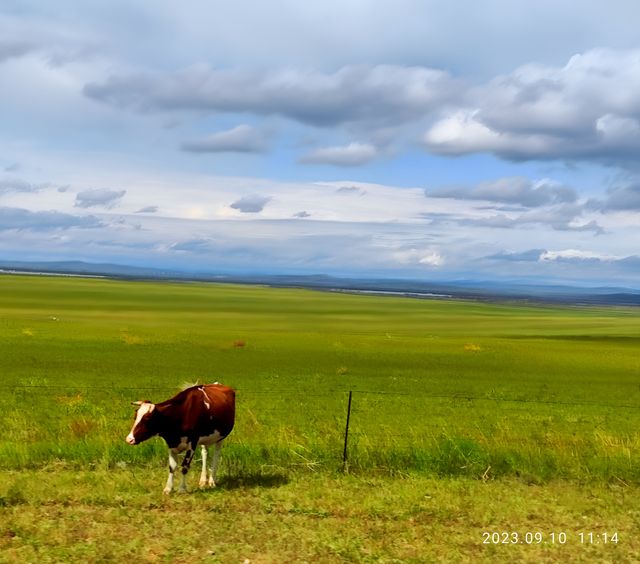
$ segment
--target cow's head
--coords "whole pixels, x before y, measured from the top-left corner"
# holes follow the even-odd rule
[[[157,430],[155,430],[154,425],[155,405],[147,400],[132,402],[132,404],[138,407],[134,417],[134,423],[130,432],[125,439],[128,444],[135,445],[144,441],[157,434]]]

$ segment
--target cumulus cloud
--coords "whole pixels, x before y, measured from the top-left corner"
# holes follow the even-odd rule
[[[101,206],[107,208],[111,208],[118,204],[127,191],[125,190],[93,189],[82,191],[76,195],[75,205],[76,207],[85,208]]]
[[[258,195],[250,195],[241,198],[230,205],[231,208],[236,209],[242,213],[260,213],[271,199],[272,198]]]
[[[424,191],[428,197],[461,199],[466,200],[484,200],[508,204],[515,204],[531,208],[560,203],[569,203],[577,201],[577,194],[575,190],[546,179],[534,182],[524,177],[509,177],[482,183],[470,188],[462,187],[449,187]]]
[[[437,268],[444,264],[444,257],[437,251],[429,249],[403,248],[393,252],[392,255],[395,260],[399,263],[407,265],[419,265],[428,267]]]
[[[457,82],[447,72],[418,66],[380,65],[346,66],[332,73],[308,70],[286,69],[267,72],[249,71],[234,69],[216,69],[203,65],[196,65],[175,73],[143,73],[112,76],[102,82],[88,83],[84,89],[85,96],[119,107],[129,107],[140,111],[159,110],[180,110],[234,112],[246,112],[262,115],[281,115],[306,124],[325,126],[352,122],[397,123],[412,120],[455,98],[458,91]]]
[[[320,148],[303,155],[299,160],[300,163],[309,164],[326,164],[340,166],[359,166],[367,163],[378,157],[378,151],[376,147],[370,144],[366,144],[353,142],[345,146],[335,146]]]
[[[640,50],[618,51],[600,49],[573,56],[563,68],[534,64],[525,65],[506,75],[496,77],[486,85],[467,91],[467,104],[449,113],[432,125],[423,137],[427,150],[446,155],[460,155],[477,152],[490,152],[507,159],[597,159],[604,162],[632,166],[640,146]]]
[[[521,135],[517,136],[508,132],[495,131],[479,120],[479,109],[462,109],[438,121],[428,129],[423,138],[426,148],[431,152],[443,155],[456,156],[480,152],[492,152],[504,158],[513,160],[543,158],[547,156],[551,158],[555,157],[553,144],[558,142],[547,135],[539,134]]]
[[[101,221],[93,216],[79,216],[53,211],[45,211],[35,212],[20,208],[0,207],[0,231],[15,230],[24,230],[40,232],[61,229],[67,229],[76,227],[83,228],[94,228],[103,226]]]
[[[260,153],[267,150],[267,139],[264,133],[248,125],[243,124],[228,130],[215,133],[203,139],[185,142],[181,146],[182,150],[189,152],[202,153],[229,152],[254,153]]]

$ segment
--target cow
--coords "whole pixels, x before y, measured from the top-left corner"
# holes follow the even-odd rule
[[[147,400],[132,402],[137,408],[132,429],[125,439],[128,444],[136,445],[156,435],[164,439],[169,449],[169,476],[163,494],[170,494],[173,488],[174,472],[178,465],[178,454],[186,450],[182,462],[182,477],[179,492],[186,492],[186,476],[197,446],[201,445],[202,457],[202,469],[199,484],[201,488],[207,486],[214,487],[222,440],[233,430],[235,416],[235,391],[231,388],[218,383],[189,387],[168,400],[155,404]],[[215,447],[207,480],[207,469],[208,447],[213,443]]]

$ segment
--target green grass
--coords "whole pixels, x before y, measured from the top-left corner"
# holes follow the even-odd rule
[[[254,562],[609,561],[632,562],[640,560],[640,356],[639,309],[564,307],[406,299],[244,286],[132,282],[0,275],[0,562],[98,562],[138,560],[146,562]],[[159,438],[131,448],[124,441],[133,419],[132,399],[166,400],[185,382],[220,380],[239,389],[236,427],[223,450],[219,489],[166,498],[161,493],[166,471],[166,448]],[[483,544],[483,532],[541,532],[548,542],[552,533],[566,532],[567,544]],[[349,441],[348,474],[342,474],[342,451],[348,392],[354,390]],[[579,533],[619,533],[619,543],[580,543]]]
[[[634,308],[568,308],[361,296],[264,287],[9,276],[0,276],[0,354],[3,376],[0,391],[0,469],[38,468],[57,461],[68,466],[112,467],[119,463],[157,465],[166,455],[160,439],[132,449],[123,442],[132,420],[131,399],[163,400],[175,393],[183,382],[220,380],[239,389],[237,426],[225,450],[226,463],[236,470],[255,472],[268,468],[333,472],[340,468],[348,391],[354,390],[348,463],[351,471],[385,473],[422,472],[430,475],[516,476],[535,482],[558,478],[640,482],[640,363],[637,352],[640,341],[640,317]]]
[[[126,562],[242,562],[247,558],[253,563],[300,562],[586,562],[637,562],[640,558],[640,497],[631,489],[620,484],[582,485],[557,481],[539,486],[508,478],[486,482],[466,478],[415,476],[394,479],[346,475],[307,474],[303,479],[275,474],[268,476],[226,476],[219,488],[185,495],[162,496],[158,487],[165,475],[160,469],[140,471],[134,468],[90,471],[43,470],[6,473],[0,485],[0,562]],[[516,544],[485,544],[486,533],[518,533],[521,542]],[[596,536],[606,532],[610,537],[616,532],[618,542],[605,544]],[[541,534],[542,543],[525,544],[527,535]],[[553,542],[562,532],[566,535],[566,543]],[[585,542],[593,532],[594,543],[581,542],[580,532]]]

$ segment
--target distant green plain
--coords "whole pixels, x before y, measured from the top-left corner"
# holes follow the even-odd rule
[[[297,491],[302,505],[280,500],[293,517],[313,521],[334,513],[336,499],[322,507],[322,488],[354,491],[353,504],[365,503],[367,487],[388,489],[389,495],[408,496],[418,488],[472,488],[481,499],[499,499],[504,491],[525,487],[559,488],[565,497],[596,491],[601,498],[613,496],[621,506],[602,508],[602,515],[618,515],[627,533],[639,524],[640,504],[629,501],[640,484],[640,309],[630,308],[560,307],[534,304],[414,299],[251,286],[0,275],[0,468],[9,479],[0,489],[0,506],[11,523],[0,543],[12,557],[85,558],[60,539],[53,552],[42,530],[31,531],[33,542],[15,542],[22,518],[30,512],[47,522],[45,504],[75,504],[105,516],[100,507],[116,507],[80,492],[95,481],[107,497],[141,512],[170,510],[149,500],[161,490],[167,449],[159,438],[133,448],[123,442],[133,419],[132,399],[165,400],[187,383],[220,381],[239,389],[236,427],[223,450],[219,495],[256,498],[263,521],[255,527],[272,527],[264,500]],[[376,545],[378,552],[367,552],[367,532],[352,532],[358,542],[323,553],[327,539],[300,545],[301,555],[325,555],[327,561],[369,560],[421,561],[426,539],[414,539],[403,550]],[[285,546],[255,544],[252,561],[288,560]],[[477,528],[461,538],[459,547],[487,548],[487,559],[496,551],[479,545],[482,517],[474,510]],[[348,391],[354,391],[346,469],[342,462]],[[219,548],[206,559],[224,561],[241,553]],[[501,554],[530,556],[539,562],[549,554],[522,549]],[[139,554],[140,546],[124,550],[113,535],[113,548],[119,556]],[[494,525],[501,508],[489,504],[486,509]],[[308,479],[315,489],[309,500],[301,493]],[[638,544],[627,541],[625,555],[637,554]],[[368,517],[353,505],[354,524]],[[124,488],[123,497],[108,489],[111,482]],[[88,560],[110,557],[96,548]],[[588,525],[602,524],[597,515],[589,514]],[[441,546],[431,556],[436,560],[447,554]],[[407,527],[414,514],[401,513]],[[544,515],[529,524],[541,528]],[[340,535],[340,518],[333,533]],[[52,551],[37,553],[46,544]]]

